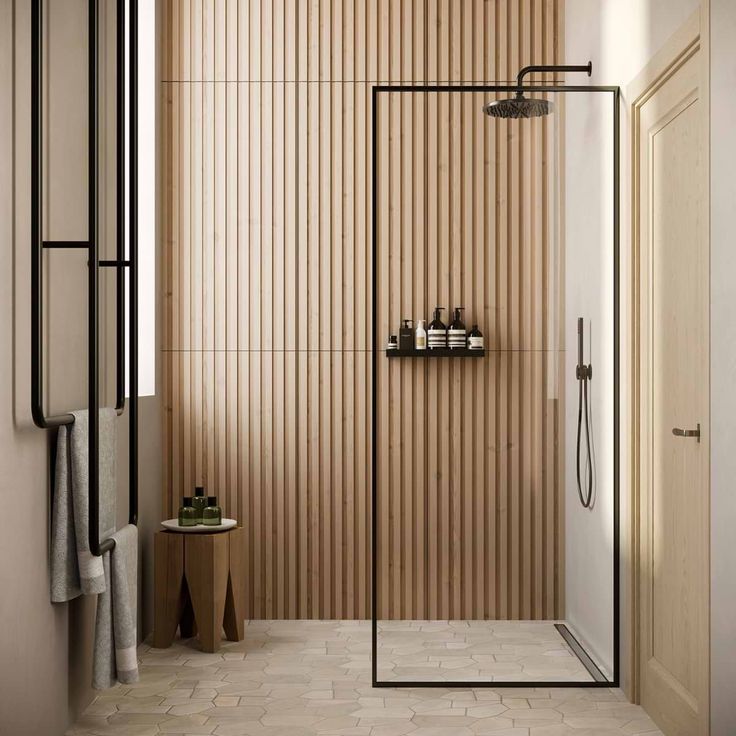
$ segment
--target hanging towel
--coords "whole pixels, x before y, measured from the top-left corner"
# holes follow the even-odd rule
[[[138,534],[136,525],[128,525],[112,535],[115,545],[112,551],[103,555],[103,560],[106,590],[98,595],[94,653],[93,687],[97,689],[109,688],[117,682],[130,683],[138,681],[137,642],[137,562]]]
[[[102,558],[93,556],[90,552],[88,538],[89,506],[88,445],[88,411],[73,412],[75,420],[73,424],[60,427],[58,432],[55,474],[55,494],[52,519],[51,560],[51,601],[64,602],[83,594],[99,593],[106,589]],[[116,413],[114,409],[106,408],[99,411],[99,505],[100,539],[108,538],[115,529],[116,507]]]

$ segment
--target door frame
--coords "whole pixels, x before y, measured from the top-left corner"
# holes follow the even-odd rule
[[[640,505],[644,492],[641,473],[643,447],[639,418],[649,405],[649,397],[641,386],[641,361],[646,349],[641,340],[641,305],[649,296],[646,285],[639,279],[642,259],[642,246],[638,233],[640,218],[640,199],[639,172],[641,168],[639,124],[641,109],[648,99],[696,52],[700,52],[701,96],[705,116],[709,119],[709,0],[701,0],[699,7],[670,38],[626,88],[626,98],[630,103],[631,234],[629,299],[630,319],[630,354],[629,377],[631,389],[630,480],[631,487],[628,544],[631,563],[629,582],[630,603],[628,612],[630,623],[629,669],[630,699],[637,704],[641,699],[641,674],[640,669],[641,641],[640,594],[641,572],[641,524]],[[709,124],[703,124],[701,144],[703,152],[703,235],[710,260],[709,215],[709,175],[710,165]],[[706,337],[707,353],[703,361],[709,366],[710,356],[710,326]],[[705,291],[707,304],[703,306],[709,312],[710,288],[709,282]],[[709,437],[710,415],[704,438],[709,453]],[[710,500],[710,477],[707,478],[707,493]],[[710,402],[710,379],[706,393]]]

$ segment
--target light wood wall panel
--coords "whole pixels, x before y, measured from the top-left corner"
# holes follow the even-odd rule
[[[379,363],[378,529],[379,611],[391,619],[452,618],[555,618],[562,613],[562,504],[558,370],[560,360],[558,259],[552,226],[554,129],[552,120],[490,121],[480,112],[489,95],[438,93],[415,95],[383,92],[379,98],[378,285]],[[478,323],[485,335],[488,354],[483,360],[385,360],[385,336],[397,330],[402,318],[428,318],[434,305],[466,307],[465,324]]]
[[[249,0],[166,0],[163,80],[165,203],[165,444],[167,456],[163,509],[171,515],[196,483],[204,483],[246,527],[248,617],[367,618],[370,609],[371,209],[371,97],[373,83],[510,80],[525,63],[555,63],[560,57],[558,34],[562,0]],[[388,102],[381,120],[382,159],[380,345],[399,317],[426,315],[433,304],[461,300],[476,313],[494,352],[476,364],[443,361],[429,366],[380,362],[380,446],[382,536],[380,554],[382,615],[539,618],[559,610],[560,575],[558,410],[552,397],[547,350],[550,264],[550,125],[540,123],[530,135],[523,126],[493,123],[480,114],[479,99],[417,95]],[[451,408],[446,391],[439,413],[427,413],[426,395],[437,385],[475,387],[478,402],[467,393]],[[459,251],[460,266],[448,258],[450,244]]]

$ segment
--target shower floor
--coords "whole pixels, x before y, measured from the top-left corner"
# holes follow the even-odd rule
[[[594,678],[559,632],[554,621],[474,621],[458,620],[426,621],[378,621],[378,655],[379,681],[403,682],[484,681],[592,682]]]
[[[473,736],[480,734],[503,736],[638,736],[663,736],[641,707],[630,704],[619,689],[530,687],[516,688],[372,688],[370,675],[371,625],[369,621],[253,621],[246,624],[244,642],[223,642],[220,653],[210,654],[199,652],[195,640],[178,640],[167,650],[154,649],[145,643],[139,649],[140,681],[134,685],[120,685],[100,693],[76,725],[66,733],[71,736],[157,736],[161,734],[213,734],[217,736]]]

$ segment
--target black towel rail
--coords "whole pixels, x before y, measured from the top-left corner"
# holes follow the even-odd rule
[[[126,329],[125,268],[129,274],[129,298],[127,328],[129,340],[128,364],[129,386],[129,523],[137,524],[138,492],[138,277],[137,196],[137,0],[129,0],[129,29],[127,66],[125,36],[126,0],[118,0],[116,9],[117,71],[116,123],[117,129],[116,260],[99,260],[99,188],[98,165],[99,130],[99,35],[98,0],[89,0],[88,21],[89,47],[88,59],[88,239],[78,241],[44,241],[43,236],[42,209],[43,197],[42,142],[43,120],[43,0],[33,0],[32,12],[31,109],[31,163],[32,167],[31,198],[31,411],[34,423],[40,428],[52,429],[75,422],[71,413],[46,417],[43,406],[43,249],[88,249],[88,354],[89,468],[89,544],[91,552],[98,556],[114,547],[113,539],[99,539],[99,268],[116,268],[116,412],[121,415],[125,408],[125,339]],[[128,125],[130,148],[127,188],[129,200],[129,229],[126,233],[125,212],[126,175],[125,158],[125,97],[126,67],[129,74],[129,94]],[[128,258],[125,251],[126,234],[129,244]]]

